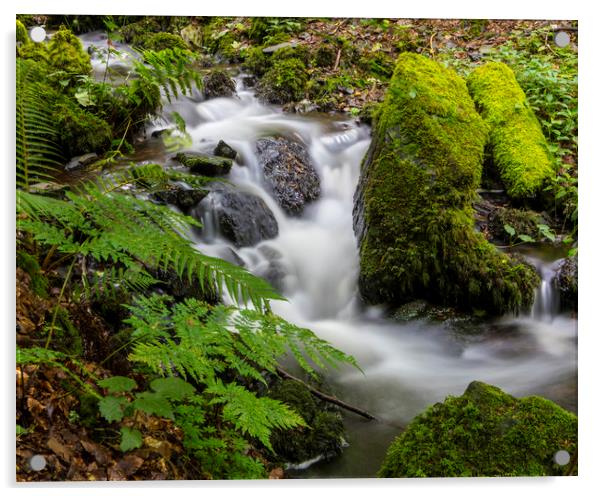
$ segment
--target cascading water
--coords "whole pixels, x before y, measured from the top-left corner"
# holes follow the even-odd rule
[[[444,325],[417,321],[401,324],[385,319],[378,308],[363,309],[356,304],[358,256],[352,225],[353,196],[358,179],[360,163],[370,143],[369,129],[352,121],[323,116],[295,116],[260,103],[238,82],[238,97],[197,102],[183,97],[166,108],[165,116],[175,109],[184,117],[193,140],[192,150],[210,153],[219,140],[225,140],[240,156],[227,178],[237,189],[261,198],[273,213],[278,225],[278,236],[249,247],[237,248],[220,235],[218,221],[211,212],[211,196],[206,200],[202,219],[206,227],[198,240],[198,248],[206,254],[220,256],[233,249],[251,272],[275,277],[288,302],[273,302],[272,310],[291,321],[309,328],[338,347],[355,356],[364,373],[349,369],[328,373],[328,378],[340,397],[370,411],[388,422],[404,425],[427,406],[450,395],[461,394],[472,380],[481,380],[496,385],[515,395],[541,394],[572,410],[576,410],[576,322],[558,314],[553,320],[539,317],[552,315],[555,307],[550,282],[555,267],[551,264],[540,264],[543,281],[532,316],[506,317],[467,332],[454,331]],[[286,136],[305,144],[320,178],[321,194],[317,200],[306,205],[302,215],[291,217],[281,209],[267,186],[255,152],[255,140],[268,136]],[[350,444],[339,459],[328,463],[317,463],[303,473],[303,477],[370,477],[376,473],[388,445],[399,430],[386,423],[367,422],[348,416],[346,420]]]

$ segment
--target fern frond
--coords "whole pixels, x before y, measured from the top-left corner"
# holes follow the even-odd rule
[[[214,404],[223,404],[223,418],[231,423],[244,434],[248,434],[256,438],[271,450],[270,435],[273,429],[290,429],[295,427],[307,425],[299,414],[286,405],[276,400],[266,397],[257,397],[254,393],[235,383],[224,384],[219,380],[207,388],[207,393],[215,395],[215,398],[209,403]]]
[[[62,166],[61,160],[62,156],[55,141],[56,137],[55,127],[48,113],[44,111],[46,105],[40,92],[39,86],[35,83],[33,75],[35,68],[35,62],[18,58],[16,62],[16,175],[18,187],[27,190],[34,181],[47,181],[52,180],[53,174],[57,168]]]

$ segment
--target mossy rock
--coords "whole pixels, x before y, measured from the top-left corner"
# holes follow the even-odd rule
[[[155,51],[160,51],[166,49],[176,49],[187,50],[188,46],[182,37],[171,33],[162,32],[158,33],[146,34],[141,40],[139,44],[142,48]]]
[[[489,139],[492,153],[493,164],[497,169],[509,196],[515,199],[531,198],[537,195],[554,175],[554,170],[544,135],[537,119],[531,108],[511,69],[501,62],[490,62],[474,70],[467,80],[467,85],[480,113],[490,129]]]
[[[125,42],[130,43],[134,46],[140,46],[140,44],[144,42],[145,37],[150,33],[155,33],[161,31],[161,26],[156,18],[148,16],[140,20],[126,25],[121,28],[121,34]]]
[[[63,103],[58,104],[54,109],[53,118],[56,124],[56,129],[59,130],[58,142],[65,155],[69,157],[82,155],[93,152],[100,153],[105,151],[110,147],[112,138],[112,130],[110,125],[106,121],[95,115],[81,108],[72,100],[64,99]]]
[[[401,435],[391,444],[378,474],[379,477],[451,477],[508,476],[545,476],[565,474],[568,468],[555,463],[554,456],[560,450],[566,450],[573,459],[577,453],[577,417],[549,400],[536,396],[519,399],[515,398],[496,387],[476,381],[469,385],[464,394],[458,397],[449,396],[443,403],[437,403],[415,418]],[[577,474],[576,464],[572,473]]]
[[[61,27],[51,38],[48,44],[48,59],[54,68],[61,70],[73,75],[88,74],[92,71],[92,68],[89,55],[85,52],[79,39],[68,29]]]
[[[284,431],[273,430],[270,440],[278,462],[299,463],[315,458],[320,455],[327,459],[332,459],[342,451],[345,432],[340,412],[327,409],[324,403],[314,398],[306,387],[299,383],[291,380],[283,380],[270,390],[269,396],[286,404],[301,415],[308,426]]]
[[[284,104],[301,100],[304,96],[306,86],[308,78],[305,64],[301,60],[294,58],[275,61],[272,67],[266,72],[257,85],[257,95],[260,100],[270,103],[277,104]]]
[[[175,159],[183,165],[189,168],[190,172],[193,173],[211,177],[223,175],[227,175],[229,173],[232,166],[232,160],[227,158],[219,157],[213,157],[203,154],[190,152],[184,153],[181,152],[176,155]]]
[[[354,227],[360,246],[359,288],[362,298],[370,304],[384,303],[394,306],[420,298],[439,304],[466,310],[498,314],[530,307],[539,279],[533,267],[518,262],[501,253],[474,229],[472,201],[480,181],[483,152],[487,133],[462,80],[452,71],[427,58],[410,53],[400,55],[385,101],[378,110],[371,145],[364,159],[354,205]]]

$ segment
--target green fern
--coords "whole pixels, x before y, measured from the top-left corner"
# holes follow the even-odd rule
[[[191,51],[176,48],[158,51],[146,50],[139,50],[143,61],[134,60],[134,71],[140,80],[140,89],[145,99],[150,102],[154,101],[154,92],[158,89],[162,90],[165,96],[170,103],[181,94],[185,95],[191,93],[194,85],[198,88],[202,88],[202,80],[199,74],[191,67],[195,59]]]
[[[31,60],[25,60],[18,58],[16,62],[16,181],[18,187],[27,190],[31,187],[34,181],[51,180],[57,167],[61,167],[61,155],[56,142],[57,133],[49,113],[46,109],[46,104],[35,81],[38,77],[36,63]]]
[[[270,299],[282,299],[266,281],[251,274],[247,270],[220,259],[207,256],[197,251],[186,235],[198,221],[120,190],[125,184],[150,182],[155,176],[156,169],[147,167],[148,177],[142,172],[127,171],[93,183],[86,183],[77,187],[76,191],[68,191],[63,200],[21,191],[17,192],[18,229],[29,234],[41,245],[54,247],[59,254],[88,256],[107,267],[91,276],[82,274],[85,290],[110,291],[117,285],[123,284],[136,291],[143,290],[158,282],[155,275],[158,270],[171,271],[192,284],[199,284],[203,291],[224,290],[235,301],[242,303],[249,301],[257,308],[264,309]]]

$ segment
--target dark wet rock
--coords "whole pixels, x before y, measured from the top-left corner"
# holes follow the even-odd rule
[[[298,214],[302,212],[306,203],[318,198],[320,191],[320,182],[319,177],[311,162],[306,148],[298,143],[279,137],[277,138],[264,138],[257,141],[256,146],[259,163],[264,173],[264,177],[271,187],[274,196],[284,210],[292,214]]]
[[[156,191],[150,197],[159,203],[175,205],[183,211],[186,212],[193,208],[209,194],[209,190],[184,188],[183,186],[176,185],[161,191]]]
[[[239,191],[230,186],[224,185],[214,186],[213,190],[200,204],[193,214],[202,216],[205,212],[209,212],[221,234],[234,243],[236,247],[253,246],[263,240],[273,238],[278,235],[278,224],[272,212],[262,199],[249,193]]]
[[[460,397],[449,396],[443,403],[436,403],[415,418],[390,446],[377,476],[382,477],[451,477],[506,476],[541,476],[577,474],[577,417],[549,400],[536,396],[517,399],[498,388],[475,380]],[[571,464],[562,466],[555,462],[555,455],[560,450],[566,450],[571,458]]]
[[[215,176],[226,175],[229,173],[232,166],[232,160],[227,158],[220,157],[216,157],[194,152],[181,153],[176,154],[175,159],[183,165],[189,168],[190,172],[197,174],[213,177]]]
[[[225,71],[219,70],[212,70],[203,80],[205,98],[209,99],[219,97],[230,97],[234,95],[236,86],[234,81]]]
[[[151,137],[154,138],[158,138],[164,136],[162,135],[169,131],[169,129],[167,128],[163,128],[161,129],[154,130],[151,134]]]
[[[181,277],[172,269],[168,270],[158,269],[153,276],[160,281],[154,288],[173,297],[177,300],[181,300],[191,298],[202,300],[211,304],[215,304],[219,303],[219,298],[217,288],[211,288],[207,283],[202,287],[198,280],[194,277],[191,281],[185,276]]]
[[[553,280],[553,284],[559,294],[561,311],[577,311],[578,303],[578,256],[568,258],[563,261],[557,274]]]
[[[245,88],[249,88],[254,87],[257,82],[257,77],[255,76],[244,76],[242,79],[243,84]]]
[[[222,140],[220,140],[214,150],[214,155],[221,157],[227,158],[233,160],[235,160],[237,156],[237,152],[229,145]]]
[[[325,459],[329,460],[339,455],[345,443],[344,438],[345,430],[339,409],[314,397],[304,385],[291,380],[284,380],[271,387],[268,394],[271,398],[281,401],[301,415],[308,426],[290,430],[273,430],[270,440],[276,456],[276,461],[297,464],[321,456]]]
[[[69,172],[83,169],[98,160],[98,156],[95,152],[86,154],[74,157],[64,167],[65,171]]]

